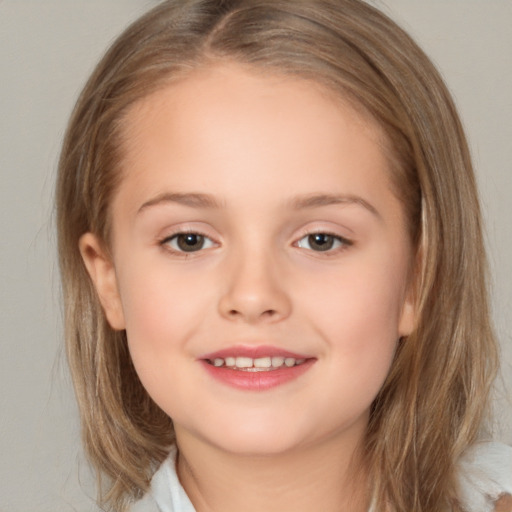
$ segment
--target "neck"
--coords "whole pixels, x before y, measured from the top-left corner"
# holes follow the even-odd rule
[[[230,453],[189,437],[184,432],[178,438],[179,453],[177,467],[179,477],[197,512],[233,512],[243,510],[247,512],[281,512],[286,509],[301,512],[320,510],[327,512],[366,512],[367,507],[365,472],[362,468],[362,452],[359,441],[342,448],[335,438],[311,447],[303,447],[275,455],[243,455]]]

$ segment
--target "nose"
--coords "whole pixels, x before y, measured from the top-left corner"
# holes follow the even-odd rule
[[[219,302],[219,313],[225,318],[232,321],[239,321],[254,324],[262,322],[269,323],[279,322],[290,315],[292,307],[291,301],[286,289],[285,278],[276,261],[272,261],[271,255],[258,251],[257,254],[253,252],[243,257],[238,257],[236,261],[230,261],[228,270],[222,277],[224,287]]]

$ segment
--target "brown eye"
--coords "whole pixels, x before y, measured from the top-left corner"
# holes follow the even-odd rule
[[[326,251],[330,249],[334,246],[335,238],[331,235],[321,233],[317,233],[308,236],[308,242],[311,249],[318,251]]]
[[[179,233],[170,237],[163,241],[163,244],[171,247],[175,252],[195,252],[212,247],[214,244],[212,240],[205,236],[198,233]]]
[[[303,237],[297,243],[298,247],[318,252],[324,252],[340,248],[351,245],[350,241],[338,236],[333,235],[326,233],[313,233]]]
[[[199,250],[203,248],[204,242],[204,238],[202,235],[190,233],[185,234],[177,235],[177,244],[179,248],[183,251],[187,252],[191,252]]]

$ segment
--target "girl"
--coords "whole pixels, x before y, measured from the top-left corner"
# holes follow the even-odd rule
[[[498,364],[486,297],[485,266],[478,201],[468,150],[451,98],[433,65],[409,37],[384,15],[360,0],[167,0],[139,20],[117,40],[96,69],[78,101],[64,142],[57,188],[59,242],[65,306],[68,355],[80,407],[86,451],[101,478],[100,502],[114,510],[153,511],[428,511],[475,512],[510,509],[512,459],[510,447],[484,442],[489,391]]]

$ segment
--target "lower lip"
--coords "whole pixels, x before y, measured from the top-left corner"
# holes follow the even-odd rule
[[[217,380],[231,387],[247,391],[265,391],[285,384],[298,378],[310,369],[315,361],[315,359],[310,359],[301,364],[291,367],[282,367],[274,370],[262,371],[251,371],[235,370],[224,367],[216,367],[203,360],[201,362],[209,374]]]

